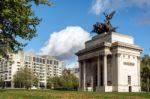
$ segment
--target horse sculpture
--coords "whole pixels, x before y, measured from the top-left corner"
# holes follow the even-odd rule
[[[115,11],[114,11],[109,14],[104,13],[106,20],[105,18],[104,23],[99,22],[95,22],[97,23],[93,25],[93,31],[91,32],[96,32],[97,34],[101,34],[106,32],[107,33],[116,32],[117,27],[112,27],[111,23],[110,22],[110,21],[113,17],[115,13]]]

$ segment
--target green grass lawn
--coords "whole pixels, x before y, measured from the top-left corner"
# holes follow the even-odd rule
[[[99,92],[89,92],[73,91],[62,91],[46,90],[32,90],[26,91],[28,90],[21,90],[17,89],[15,90],[0,90],[0,99],[150,99],[150,93],[121,93],[113,92],[109,93]]]

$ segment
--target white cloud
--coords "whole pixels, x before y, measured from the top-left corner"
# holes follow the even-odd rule
[[[93,0],[94,4],[93,2],[91,9],[91,12],[97,15],[98,15],[107,10],[109,11],[121,9],[120,8],[132,7],[133,6],[141,8],[147,7],[145,8],[150,9],[150,0]]]
[[[50,36],[50,37],[43,47],[40,50],[40,54],[47,55],[55,56],[57,58],[63,60],[74,61],[76,59],[75,54],[77,51],[84,48],[84,44],[86,40],[87,41],[90,37],[90,34],[82,28],[78,26],[69,26],[64,29],[59,31],[60,32],[53,32]]]
[[[90,12],[94,13],[94,14],[98,15],[106,10],[106,8],[109,4],[109,0],[95,0],[93,4]]]
[[[150,12],[150,0],[93,0],[94,3],[92,5],[90,12],[91,12],[96,15],[99,15],[103,12],[108,11],[106,12],[110,12],[114,10],[120,11],[118,10],[125,9],[131,7],[136,7],[142,9],[143,9],[143,13],[140,17],[139,15],[140,18],[138,19],[141,20],[141,23],[145,24],[150,23],[149,16],[150,18],[149,10]],[[142,21],[143,19],[145,21]]]

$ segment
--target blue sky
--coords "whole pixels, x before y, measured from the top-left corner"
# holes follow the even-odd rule
[[[32,7],[35,12],[35,15],[41,18],[42,18],[42,22],[37,26],[37,30],[38,36],[32,39],[25,48],[25,51],[32,51],[35,53],[40,53],[41,49],[48,46],[48,44],[54,44],[59,40],[63,41],[65,37],[65,33],[69,31],[75,31],[71,32],[72,36],[79,37],[79,39],[85,38],[84,39],[80,41],[82,42],[90,38],[88,34],[85,33],[90,33],[92,29],[92,25],[96,23],[98,21],[103,21],[104,19],[103,12],[109,12],[116,9],[116,13],[112,21],[113,26],[117,26],[118,27],[117,32],[133,36],[136,44],[144,48],[144,50],[143,54],[150,54],[150,6],[150,1],[148,0],[126,0],[126,2],[121,0],[53,0],[51,1],[55,4],[54,5],[50,7],[41,5],[37,7],[35,6]],[[68,45],[72,43],[67,43],[67,45],[64,44],[65,47],[69,46],[70,47],[71,48],[67,50],[71,52],[71,54],[67,54],[63,51],[65,54],[59,53],[56,57],[62,56],[61,57],[62,60],[66,60],[70,63],[74,63],[77,59],[70,55],[72,55],[74,51],[76,51],[78,48]],[[78,30],[79,34],[81,30],[83,35],[80,36],[75,36],[77,34],[73,33],[77,30]],[[54,37],[58,34],[56,33],[60,34],[57,39],[55,38],[56,42],[52,43],[52,37]],[[50,55],[54,53],[48,51],[47,51],[47,52],[43,54],[48,54]],[[61,32],[64,35],[61,36]],[[69,38],[73,38],[70,35]],[[86,35],[86,38],[82,37]],[[80,46],[78,45],[74,45],[78,47]],[[73,42],[78,43],[80,42],[77,42],[73,41]],[[54,35],[52,36],[52,34],[56,34]],[[75,40],[78,38],[74,38]],[[72,49],[76,49],[76,50],[72,50]],[[57,49],[56,54],[58,50]]]

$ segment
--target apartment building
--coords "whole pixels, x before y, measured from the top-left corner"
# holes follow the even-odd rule
[[[39,77],[39,87],[41,86],[46,87],[47,82],[47,78],[49,77],[58,76],[62,75],[62,72],[65,66],[63,61],[61,61],[53,57],[46,55],[36,55],[32,53],[19,52],[16,54],[10,54],[8,59],[12,61],[9,61],[5,59],[1,58],[0,63],[0,79],[4,80],[6,88],[7,87],[14,87],[13,79],[13,75],[22,67],[26,67],[30,68],[33,72],[35,74]]]

